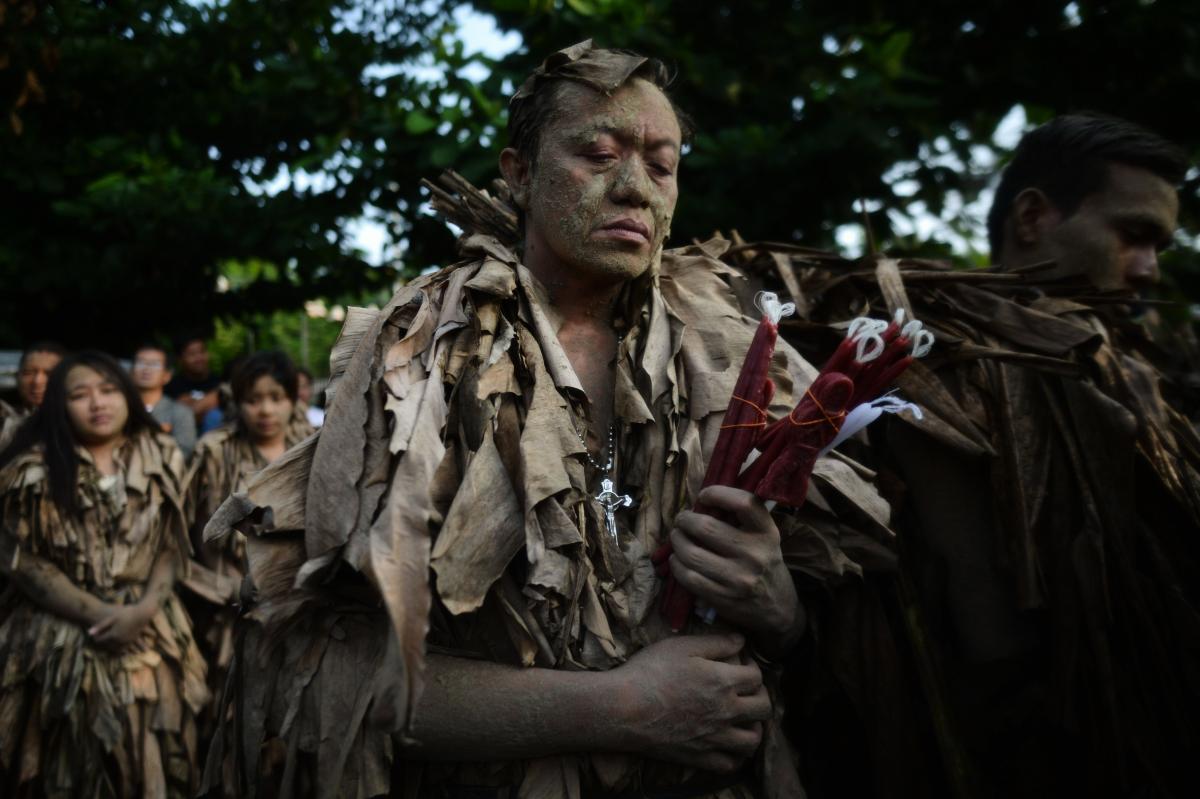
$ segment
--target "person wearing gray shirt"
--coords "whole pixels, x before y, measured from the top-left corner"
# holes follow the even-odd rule
[[[172,376],[166,350],[155,344],[143,344],[135,350],[131,371],[131,376],[146,408],[154,419],[174,438],[186,458],[190,458],[196,443],[197,436],[194,416],[189,408],[164,395],[163,388]]]

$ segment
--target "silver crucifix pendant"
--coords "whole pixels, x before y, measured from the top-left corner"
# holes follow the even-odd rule
[[[631,496],[617,494],[614,488],[614,484],[611,479],[603,478],[600,491],[595,497],[604,510],[606,527],[608,533],[614,541],[619,540],[615,521],[614,512],[618,508],[631,506],[634,502]]]

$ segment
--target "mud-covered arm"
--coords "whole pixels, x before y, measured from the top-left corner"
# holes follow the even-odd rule
[[[411,732],[416,743],[404,752],[414,758],[461,760],[465,751],[478,760],[528,759],[570,752],[630,752],[714,771],[734,771],[756,750],[762,737],[759,723],[770,716],[771,706],[757,665],[736,660],[745,643],[740,635],[677,636],[646,647],[618,669],[600,672],[518,667],[440,655],[428,656],[425,686],[417,708]]]
[[[145,590],[138,604],[144,607],[151,615],[158,610],[173,592],[176,576],[176,565],[180,555],[171,548],[165,546],[159,553],[155,561]]]
[[[13,558],[5,557],[0,565],[0,572],[11,581],[31,600],[49,612],[84,626],[89,627],[106,617],[111,606],[75,585],[62,571],[48,561],[27,552],[22,551]]]
[[[89,627],[88,632],[96,644],[116,650],[120,650],[136,642],[144,628],[151,622],[173,590],[177,566],[180,562],[180,553],[169,539],[157,554],[141,597],[137,602],[127,605],[108,605],[104,618]]]

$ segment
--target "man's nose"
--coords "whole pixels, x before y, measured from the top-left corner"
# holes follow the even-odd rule
[[[637,157],[630,157],[622,160],[617,170],[610,194],[614,202],[641,207],[646,207],[649,203],[649,193],[648,178],[642,160]]]
[[[1131,254],[1125,272],[1126,282],[1135,287],[1146,286],[1156,284],[1160,278],[1160,272],[1158,260],[1158,252],[1155,247],[1147,245],[1136,248]]]

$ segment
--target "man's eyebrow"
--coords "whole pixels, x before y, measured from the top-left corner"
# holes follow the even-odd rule
[[[665,136],[648,140],[645,146],[647,150],[655,150],[665,148],[669,148],[674,151],[680,150],[680,142],[673,137],[669,136]]]
[[[585,143],[591,142],[593,134],[609,135],[620,140],[627,140],[631,138],[629,130],[610,125],[601,125],[594,127],[577,130],[568,134],[570,139]],[[673,136],[666,136],[647,140],[645,147],[648,151],[668,147],[675,149],[680,148],[680,143]]]
[[[1173,239],[1173,231],[1157,215],[1140,210],[1130,210],[1118,214],[1117,218],[1120,224],[1130,227],[1136,227],[1147,233],[1152,233],[1157,237],[1163,239]]]
[[[1156,249],[1162,250],[1170,247],[1175,244],[1175,229],[1167,224],[1157,215],[1139,210],[1132,210],[1126,213],[1116,214],[1115,222],[1143,242],[1153,243]]]

